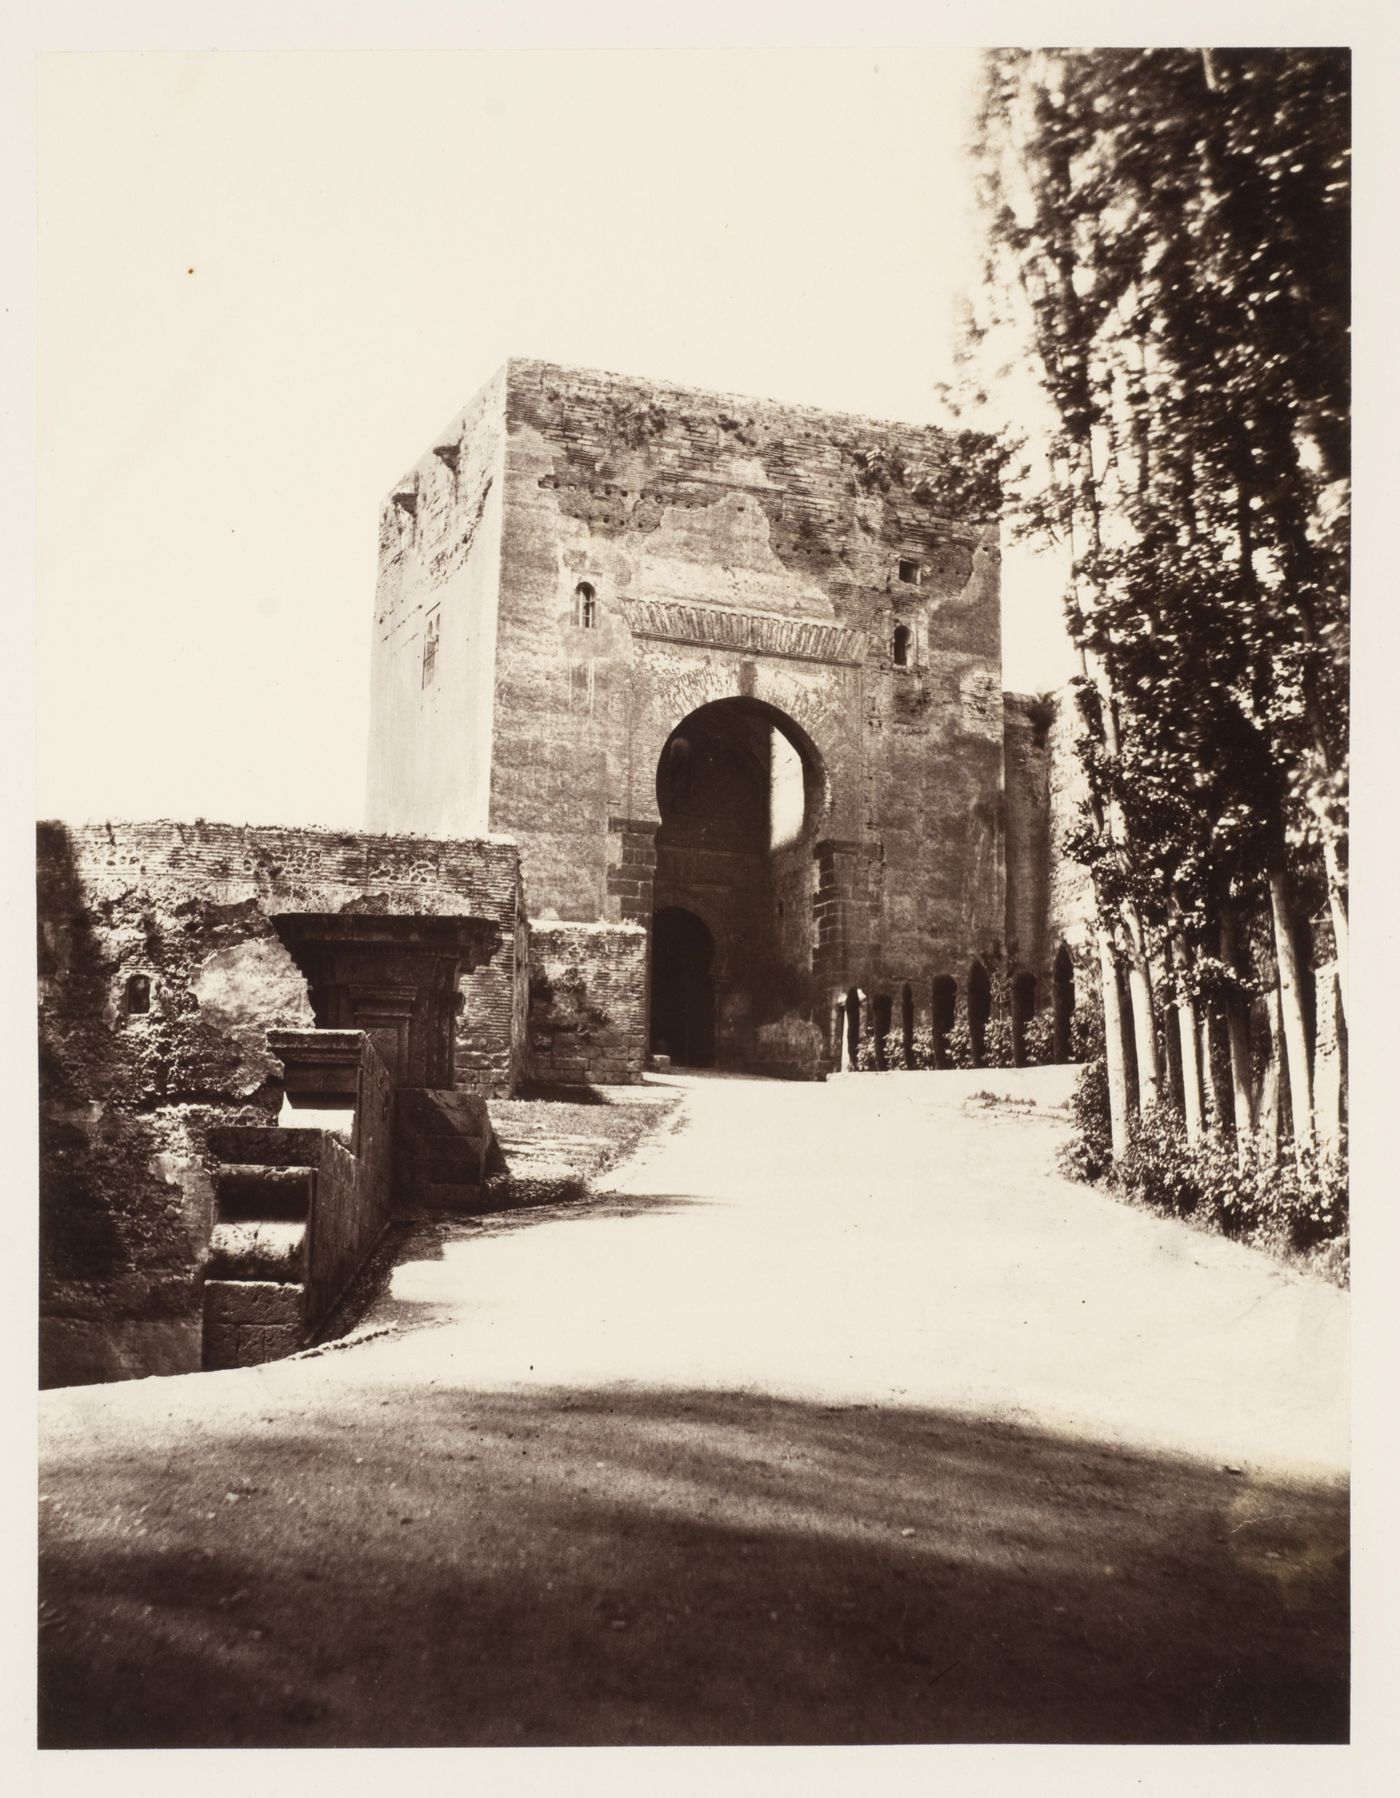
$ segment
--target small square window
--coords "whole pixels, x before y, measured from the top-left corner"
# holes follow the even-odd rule
[[[898,575],[901,582],[911,584],[917,584],[919,580],[920,566],[918,560],[908,559],[900,559],[898,563]]]

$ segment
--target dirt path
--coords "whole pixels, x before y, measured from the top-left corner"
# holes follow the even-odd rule
[[[1244,1250],[1129,1210],[1052,1175],[1059,1126],[1044,1115],[966,1103],[986,1076],[891,1076],[806,1085],[687,1079],[679,1128],[648,1143],[596,1203],[559,1215],[425,1230],[350,1347],[266,1368],[45,1395],[45,1738],[68,1745],[1340,1740],[1346,1721],[1346,1295]],[[1046,1095],[1053,1071],[1014,1078]]]

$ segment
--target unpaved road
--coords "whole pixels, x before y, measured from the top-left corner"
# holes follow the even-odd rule
[[[678,1128],[648,1143],[601,1200],[564,1214],[436,1225],[418,1232],[356,1342],[311,1360],[43,1395],[42,1737],[55,1747],[1041,1741],[1337,1741],[1346,1737],[1346,1295],[1246,1250],[1137,1213],[1052,1174],[1061,1126],[1044,1114],[969,1103],[988,1077],[889,1075],[806,1085],[686,1078]],[[1050,1097],[1057,1069],[999,1080]]]

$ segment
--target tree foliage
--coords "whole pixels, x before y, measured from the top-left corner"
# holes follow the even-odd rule
[[[1345,961],[1347,765],[1349,66],[1341,50],[1000,51],[988,55],[978,150],[990,245],[979,327],[988,342],[1012,327],[1029,337],[1054,422],[1042,461],[1046,478],[1019,491],[1022,518],[1069,546],[1074,574],[1067,621],[1083,662],[1080,747],[1090,799],[1071,850],[1093,868],[1103,930],[1144,981],[1187,1008],[1237,1003],[1278,976],[1290,1042],[1306,1005],[1294,989],[1317,919]],[[1224,954],[1234,913],[1273,922],[1263,957]],[[1297,1128],[1309,1068],[1290,1065]]]

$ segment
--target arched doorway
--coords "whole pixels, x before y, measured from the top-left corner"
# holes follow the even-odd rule
[[[936,1069],[946,1068],[948,1061],[947,1038],[955,1027],[957,1003],[957,982],[952,976],[940,975],[933,978],[931,996],[931,1017],[934,1065]]]
[[[705,920],[717,952],[709,971],[713,988],[711,1056],[714,1066],[761,1067],[766,1059],[791,1063],[806,1053],[819,1060],[826,1027],[814,1028],[812,968],[813,912],[812,851],[825,801],[825,781],[817,751],[796,723],[777,709],[750,697],[713,700],[689,714],[669,735],[658,761],[656,789],[661,822],[657,832],[654,901],[658,924],[666,911],[680,911]],[[669,1041],[656,1006],[671,1004],[657,978],[661,955],[674,952],[657,937],[653,946],[653,1033]]]
[[[667,907],[653,915],[651,1033],[653,1053],[666,1053],[679,1066],[712,1067],[715,1056],[715,1006],[711,971],[715,948],[713,936],[700,918],[685,908]]]

